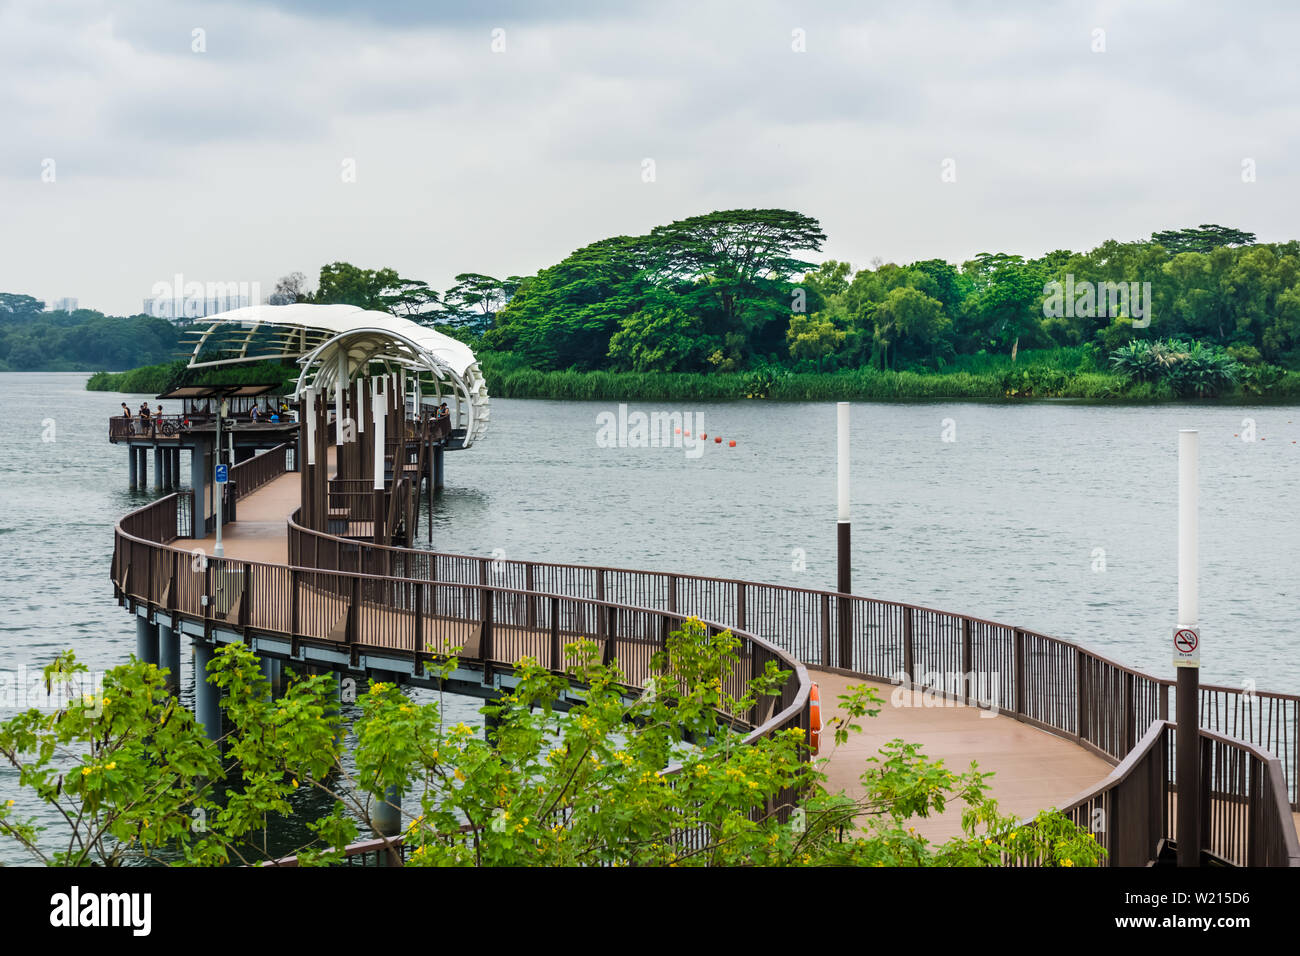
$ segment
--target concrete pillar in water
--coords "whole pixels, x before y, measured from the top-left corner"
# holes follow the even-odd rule
[[[158,625],[149,622],[147,618],[137,615],[136,620],[136,657],[140,660],[147,663],[158,664],[159,658],[159,640]]]
[[[135,447],[128,444],[128,479],[129,487],[133,490],[136,488],[138,479],[137,472],[138,460]]]
[[[435,490],[442,490],[444,487],[444,447],[440,445],[435,447],[434,452],[434,484]]]
[[[180,488],[180,480],[179,476],[180,470],[180,447],[172,449],[172,478],[174,487]]]
[[[282,666],[283,662],[278,659],[267,656],[261,656],[261,669],[263,677],[267,680],[270,686],[270,694],[272,699],[281,696]]]
[[[201,540],[206,537],[207,491],[208,468],[207,463],[207,448],[202,442],[197,441],[191,452],[191,487],[193,491],[193,509],[192,516],[193,538]]]
[[[181,664],[179,635],[172,627],[159,622],[158,631],[159,657],[158,662],[159,667],[170,671],[167,681],[168,690],[175,694],[179,694]]]
[[[153,446],[154,472],[154,491],[161,491],[163,487],[163,449],[156,444]]]
[[[219,701],[220,690],[216,685],[208,682],[207,665],[214,659],[214,648],[206,643],[197,640],[194,645],[195,683],[195,703],[196,719],[204,728],[207,736],[211,741],[219,739],[221,732],[221,717]]]

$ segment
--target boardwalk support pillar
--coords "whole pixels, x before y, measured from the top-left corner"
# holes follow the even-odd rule
[[[159,656],[159,643],[158,624],[150,622],[147,617],[136,615],[136,657],[142,662],[158,664]]]
[[[260,662],[262,674],[270,686],[270,697],[274,699],[280,696],[282,675],[282,660],[263,655]]]
[[[162,669],[169,671],[167,679],[167,688],[173,694],[179,694],[181,665],[179,636],[174,627],[160,622],[158,626],[158,666]]]
[[[135,490],[138,482],[138,462],[137,451],[135,447],[128,445],[128,483],[131,490]]]
[[[203,540],[206,536],[206,523],[208,511],[208,489],[211,470],[208,466],[208,447],[206,442],[197,441],[191,451],[190,461],[191,467],[190,485],[193,490],[193,497],[191,507],[191,524],[194,539]]]
[[[444,475],[444,450],[443,446],[439,445],[434,447],[433,463],[434,469],[434,475],[433,486],[435,491],[443,490],[445,486]]]
[[[221,733],[221,717],[219,701],[220,689],[208,681],[208,665],[214,658],[214,648],[206,642],[196,641],[194,645],[195,687],[195,700],[196,720],[204,728],[207,738],[214,741],[219,740]]]

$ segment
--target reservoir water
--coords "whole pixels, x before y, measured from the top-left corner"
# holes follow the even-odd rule
[[[1176,594],[1177,431],[1200,429],[1202,681],[1300,693],[1300,648],[1296,636],[1296,569],[1300,567],[1300,521],[1291,499],[1300,470],[1300,407],[1183,405],[1120,407],[1055,402],[991,404],[933,402],[853,405],[854,590],[861,594],[967,613],[1075,640],[1129,665],[1169,677]],[[434,548],[470,554],[694,573],[827,589],[835,583],[835,411],[833,403],[630,403],[629,410],[689,413],[710,439],[698,457],[682,448],[604,446],[598,418],[618,411],[618,403],[493,400],[491,429],[481,445],[447,456],[447,489],[434,506]],[[69,646],[95,671],[123,663],[134,650],[134,626],[114,600],[108,574],[115,521],[153,496],[127,490],[127,452],[107,443],[107,417],[148,397],[84,391],[85,374],[6,374],[0,380],[0,669],[38,668]],[[0,766],[0,798],[17,795],[15,771]],[[459,700],[455,719],[475,720],[478,701]],[[0,844],[0,863],[28,862],[13,845]],[[186,653],[182,687],[187,698],[193,687]]]

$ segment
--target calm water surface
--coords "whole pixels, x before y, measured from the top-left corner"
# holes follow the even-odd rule
[[[1124,408],[1057,403],[1022,404],[855,404],[853,436],[854,587],[857,593],[963,612],[1076,640],[1125,663],[1171,677],[1169,643],[1176,605],[1176,461],[1178,428],[1200,429],[1203,681],[1300,693],[1295,572],[1300,565],[1300,524],[1290,496],[1300,471],[1300,407],[1188,406]],[[630,404],[631,410],[690,412],[711,439],[698,459],[679,449],[598,446],[597,415],[617,411],[617,403],[495,400],[489,437],[469,451],[447,455],[447,490],[435,505],[435,548],[463,553],[728,576],[826,589],[835,583],[835,412],[833,403]],[[37,668],[68,646],[96,671],[122,663],[134,650],[134,624],[113,600],[108,574],[114,521],[154,496],[127,490],[127,452],[106,441],[106,418],[148,397],[85,392],[83,374],[0,374],[0,669]],[[0,799],[17,792],[14,772],[0,767]],[[455,719],[472,720],[479,703],[458,698]],[[1254,419],[1259,442],[1240,441],[1246,417]],[[182,676],[187,700],[194,686],[187,653]],[[0,862],[19,862],[13,848],[0,844]],[[944,419],[952,419],[956,441],[944,442]]]

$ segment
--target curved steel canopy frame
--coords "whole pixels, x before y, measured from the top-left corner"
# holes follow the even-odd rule
[[[368,373],[372,365],[381,365],[386,372],[402,370],[414,373],[415,392],[422,400],[430,395],[423,387],[431,384],[433,400],[453,399],[456,407],[452,410],[454,427],[465,429],[460,443],[449,447],[468,447],[483,436],[489,417],[490,401],[483,376],[472,351],[459,341],[400,317],[344,305],[316,305],[296,304],[287,306],[255,306],[207,317],[205,328],[192,330],[198,336],[188,365],[193,368],[275,359],[293,359],[301,366],[293,396],[300,400],[309,388],[327,396],[338,387],[340,377],[339,356],[343,357],[344,384]],[[199,362],[200,354],[222,328],[247,328],[232,357]],[[277,350],[268,354],[248,355],[255,336],[263,325],[278,328],[283,334]]]

